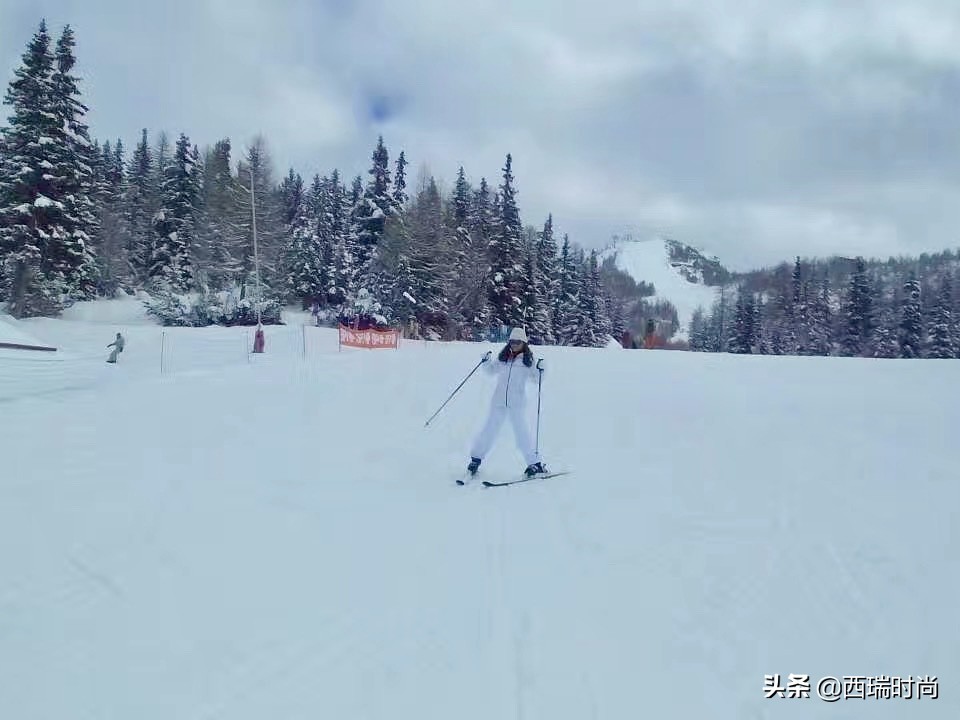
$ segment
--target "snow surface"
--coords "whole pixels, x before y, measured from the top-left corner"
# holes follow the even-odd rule
[[[39,346],[48,346],[46,342],[41,341],[29,334],[26,328],[22,327],[23,323],[16,320],[10,316],[0,312],[0,343],[17,344]]]
[[[629,240],[617,244],[617,267],[630,275],[637,281],[642,281],[653,284],[656,294],[648,301],[667,300],[677,308],[679,327],[674,337],[678,340],[689,338],[689,325],[694,313],[699,306],[708,311],[719,296],[719,288],[689,282],[678,270],[671,266],[666,241],[659,238],[648,240]]]
[[[114,329],[88,306],[85,320],[34,321],[30,330],[81,358],[94,350],[105,373],[73,391],[21,395],[0,405],[0,718],[137,718],[143,720],[374,718],[540,719],[661,718],[728,720],[960,718],[960,660],[956,616],[960,593],[955,436],[960,407],[943,396],[960,381],[958,362],[746,356],[538,347],[545,359],[540,436],[547,466],[572,469],[572,475],[498,489],[454,485],[488,401],[489,379],[477,372],[427,429],[423,425],[492,344],[401,342],[400,350],[338,350],[335,330],[267,326],[265,355],[237,351],[252,340],[252,328],[174,329],[131,324],[128,348],[115,367],[102,363]],[[912,676],[937,675],[940,699],[820,701],[814,690],[820,675]],[[515,477],[522,464],[507,427],[480,473],[493,480]],[[810,674],[814,698],[764,700],[764,675]],[[160,335],[166,337],[171,367],[159,374]],[[31,370],[20,370],[22,389],[44,381]]]

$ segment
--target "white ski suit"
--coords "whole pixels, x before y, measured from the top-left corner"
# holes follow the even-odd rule
[[[497,376],[497,384],[491,400],[486,421],[474,441],[471,451],[471,456],[482,460],[490,450],[501,428],[504,419],[509,416],[512,425],[517,446],[528,466],[539,461],[538,453],[531,440],[530,431],[526,415],[526,395],[527,383],[537,384],[541,371],[536,366],[536,358],[528,368],[523,362],[523,353],[504,360],[494,357],[484,363],[484,369],[488,374]]]

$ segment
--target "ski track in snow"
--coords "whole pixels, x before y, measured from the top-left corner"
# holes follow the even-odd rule
[[[247,329],[167,330],[168,372],[159,375],[159,327],[132,323],[121,363],[62,393],[51,376],[0,360],[0,374],[17,393],[0,410],[0,716],[20,719],[136,717],[145,720],[225,720],[343,718],[730,718],[955,718],[959,714],[955,608],[960,603],[954,441],[960,411],[943,394],[960,380],[957,363],[749,357],[546,348],[542,437],[545,463],[573,474],[505,488],[483,488],[480,480],[515,478],[522,466],[507,426],[474,482],[456,486],[491,386],[472,379],[427,430],[422,424],[470,369],[488,345],[403,343],[399,351],[338,351],[335,332],[267,327],[267,354],[245,355]],[[763,676],[770,673],[824,675],[938,675],[939,700],[763,699]],[[28,334],[61,345],[66,357],[101,356],[117,321],[138,320],[136,311],[114,302],[103,321],[92,306],[77,308],[71,321],[33,321]]]

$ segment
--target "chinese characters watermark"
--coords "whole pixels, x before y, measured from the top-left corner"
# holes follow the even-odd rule
[[[835,702],[842,699],[917,699],[926,698],[937,699],[939,695],[938,677],[929,675],[891,676],[823,676],[813,684],[810,675],[798,674],[788,674],[783,681],[780,674],[769,674],[764,676],[764,698],[809,698],[815,696],[826,702]]]

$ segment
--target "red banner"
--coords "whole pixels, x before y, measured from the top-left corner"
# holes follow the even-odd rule
[[[398,348],[399,338],[399,332],[394,329],[385,331],[369,329],[365,330],[354,330],[341,325],[339,329],[339,339],[340,345],[344,346],[375,349],[380,348],[389,348],[394,349]]]

